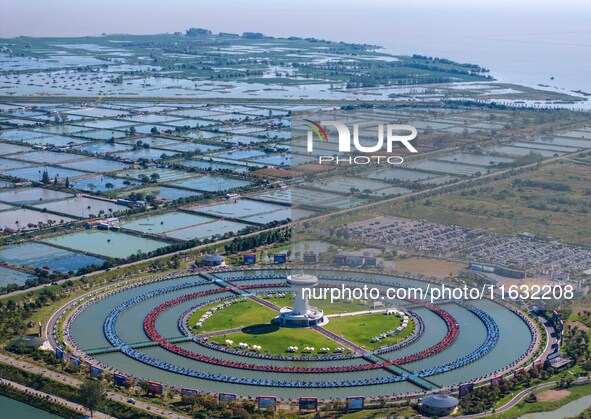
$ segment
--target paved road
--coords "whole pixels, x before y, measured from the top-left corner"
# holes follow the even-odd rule
[[[368,310],[352,312],[339,313],[335,314],[330,314],[323,316],[326,318],[348,317],[361,315],[379,313],[383,313],[387,311],[387,309],[378,309],[374,310]]]
[[[546,345],[542,353],[538,358],[539,359],[545,360],[554,350],[552,347],[553,344],[557,343],[557,338],[552,337],[552,333],[556,332],[554,328],[547,326],[548,321],[544,318],[540,316],[537,316],[538,321],[544,329],[547,337],[546,341]],[[542,339],[542,336],[538,336],[538,339]]]
[[[17,360],[3,354],[0,354],[0,362],[24,369],[30,372],[41,374],[46,377],[59,382],[77,387],[81,385],[81,381],[63,374],[49,370],[33,364],[23,361]],[[190,416],[183,415],[139,400],[133,406],[139,409],[171,419],[189,419]],[[109,391],[106,394],[109,399],[127,404],[129,396]]]
[[[53,337],[53,330],[58,320],[61,316],[74,301],[78,301],[89,297],[94,294],[99,293],[112,288],[120,288],[132,283],[144,281],[152,279],[163,278],[169,276],[174,276],[174,274],[153,274],[142,277],[137,277],[113,283],[109,283],[72,299],[68,299],[59,309],[52,313],[45,326],[44,333],[53,348],[57,348],[58,344]]]
[[[333,332],[329,330],[319,326],[313,325],[311,328],[329,339],[334,341],[342,345],[352,351],[358,353],[362,353],[367,352],[367,350],[356,344]]]
[[[117,269],[131,266],[155,260],[174,255],[192,252],[197,250],[211,247],[215,245],[220,245],[231,242],[236,237],[232,237],[227,239],[221,240],[214,243],[203,244],[187,249],[180,250],[162,255],[161,255],[124,264],[109,269],[109,271],[117,272]],[[50,284],[45,284],[21,290],[17,290],[9,293],[0,295],[0,299],[8,298],[32,291],[42,289],[48,286]],[[68,281],[75,281],[83,277],[91,277],[107,271],[105,270],[98,270],[84,275],[76,276],[56,281],[57,285]],[[285,228],[287,224],[239,236],[241,238],[258,235],[259,234]]]
[[[489,416],[495,414],[495,415],[503,413],[516,406],[520,402],[528,395],[533,392],[546,388],[553,387],[559,382],[554,381],[553,382],[543,383],[538,385],[521,391],[506,404],[503,406],[495,409],[494,413],[491,411],[470,415],[458,416],[454,418],[480,418]],[[576,380],[574,380],[578,383],[584,383],[591,381],[588,377],[583,377]]]

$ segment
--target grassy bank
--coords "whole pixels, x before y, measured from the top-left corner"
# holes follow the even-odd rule
[[[67,418],[76,419],[80,417],[79,413],[67,407],[53,403],[45,399],[29,393],[23,392],[7,385],[0,384],[0,395],[2,395],[37,408],[62,417]]]
[[[78,390],[76,387],[58,382],[50,379],[42,375],[29,372],[13,366],[0,363],[0,374],[3,378],[48,394],[56,396],[75,403],[79,403],[78,396]],[[128,405],[110,400],[106,399],[99,411],[103,412],[108,411],[110,415],[122,419],[132,419],[136,418],[155,419],[160,419],[160,415],[151,414]],[[79,415],[74,416],[79,418]]]
[[[570,394],[558,400],[545,402],[528,403],[524,401],[519,402],[516,406],[504,413],[492,416],[493,418],[506,419],[514,419],[527,414],[539,412],[554,411],[567,404],[584,396],[591,394],[591,384],[587,384],[568,388]],[[544,389],[536,392],[533,394],[539,394],[549,389]]]

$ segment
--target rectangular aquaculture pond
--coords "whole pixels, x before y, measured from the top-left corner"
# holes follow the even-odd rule
[[[209,177],[193,178],[172,183],[172,185],[201,191],[212,192],[228,191],[234,189],[250,185],[250,182],[242,180],[224,177],[214,176],[207,176]]]
[[[5,287],[10,284],[15,284],[20,286],[25,284],[28,279],[35,279],[36,276],[23,272],[17,270],[4,267],[0,266],[0,288]]]
[[[129,221],[123,222],[120,227],[144,233],[156,234],[160,234],[214,221],[214,218],[194,214],[179,212],[172,212],[170,213],[160,214],[141,218]]]
[[[110,215],[115,212],[123,211],[127,211],[129,207],[105,200],[95,199],[78,196],[59,201],[48,203],[44,203],[36,204],[35,207],[41,210],[66,214],[71,216],[83,218],[91,218],[103,215]]]
[[[104,263],[104,259],[54,247],[43,243],[26,243],[22,244],[11,245],[0,248],[0,261],[15,265],[20,265],[35,269],[46,267],[52,270],[64,273],[72,271],[76,272],[79,269],[91,265],[96,265],[100,266]]]
[[[86,230],[78,232],[44,239],[42,240],[50,244],[54,244],[72,249],[114,258],[126,258],[137,253],[147,253],[160,248],[168,246],[169,243],[119,232],[100,230]]]

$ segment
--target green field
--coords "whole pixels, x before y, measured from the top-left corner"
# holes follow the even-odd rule
[[[320,347],[328,347],[332,350],[339,345],[315,331],[311,329],[293,328],[283,328],[271,325],[266,326],[256,327],[250,330],[219,336],[209,338],[209,342],[216,342],[220,344],[224,344],[226,339],[230,339],[234,341],[234,346],[241,342],[251,345],[260,345],[262,348],[261,353],[266,353],[278,355],[306,356],[301,351],[305,346],[314,347],[315,351],[310,354],[319,355]],[[300,350],[296,353],[291,353],[286,351],[288,346],[297,346]]]
[[[195,333],[210,332],[254,325],[259,324],[268,324],[278,313],[251,300],[240,301],[225,308],[217,312],[203,323],[203,327],[198,329],[193,329]],[[190,317],[188,321],[189,326],[193,328],[196,323],[204,313],[222,303],[218,302],[201,308],[194,312]]]
[[[422,219],[441,224],[464,225],[473,228],[485,228],[501,234],[513,234],[527,232],[544,237],[562,239],[569,243],[587,245],[591,245],[591,225],[589,221],[589,210],[591,206],[591,171],[588,164],[579,164],[568,161],[559,161],[530,172],[469,190],[457,192],[388,209],[389,214],[416,219]]]
[[[329,330],[342,336],[348,340],[360,346],[370,349],[376,349],[382,346],[394,344],[405,339],[411,334],[415,326],[411,318],[408,325],[401,333],[393,336],[384,338],[379,342],[371,343],[372,338],[382,333],[395,329],[402,324],[402,319],[394,315],[387,316],[381,313],[375,313],[355,316],[339,317],[332,317],[324,327]]]
[[[277,312],[250,300],[239,300],[239,301],[215,313],[208,319],[204,321],[201,328],[195,330],[194,326],[205,312],[221,304],[220,302],[203,307],[194,312],[187,322],[196,334],[239,328],[245,328],[241,331],[208,338],[212,342],[224,344],[226,339],[234,340],[234,346],[241,342],[251,345],[259,345],[263,347],[262,351],[274,354],[287,354],[286,350],[288,346],[297,346],[301,349],[306,346],[314,347],[317,353],[321,346],[333,349],[338,345],[333,341],[310,329],[301,329],[281,328],[270,324],[273,318],[277,316]],[[381,342],[371,343],[372,338],[384,332],[395,329],[402,324],[402,319],[395,316],[388,316],[377,314],[372,314],[343,317],[333,317],[325,327],[330,330],[361,346],[371,349],[375,349],[385,345],[391,345],[407,338],[412,332],[415,326],[411,319],[408,327],[399,334],[394,336],[385,338]],[[325,310],[325,314],[335,314],[366,310],[370,308],[363,304],[338,301],[332,304],[328,301],[321,300],[313,304]],[[278,298],[276,295],[267,300],[281,307],[293,305],[293,295],[287,294],[285,298]]]

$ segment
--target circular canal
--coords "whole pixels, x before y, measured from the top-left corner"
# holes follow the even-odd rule
[[[93,366],[129,377],[160,382],[168,386],[215,393],[233,393],[243,396],[271,395],[282,398],[313,396],[323,398],[414,394],[481,380],[487,380],[527,364],[539,341],[537,328],[527,316],[515,308],[487,300],[465,302],[456,300],[430,304],[414,300],[398,300],[387,306],[356,301],[315,301],[310,304],[320,304],[328,320],[325,324],[305,329],[284,328],[271,324],[280,309],[293,303],[286,280],[289,270],[270,268],[206,273],[137,283],[86,299],[74,306],[63,323],[66,350]],[[315,273],[322,288],[372,286],[384,292],[391,287],[428,287],[425,281],[383,274],[349,270],[316,269]]]

